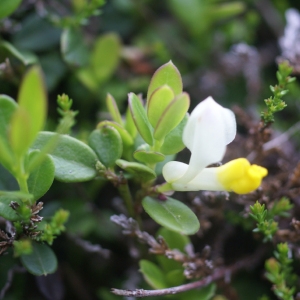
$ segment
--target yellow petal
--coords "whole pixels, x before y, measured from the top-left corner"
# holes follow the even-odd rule
[[[235,192],[239,194],[245,194],[253,191],[259,187],[263,178],[269,173],[266,168],[256,165],[251,165],[247,159],[243,158],[239,158],[231,161],[218,168],[217,173],[217,177],[226,190]]]

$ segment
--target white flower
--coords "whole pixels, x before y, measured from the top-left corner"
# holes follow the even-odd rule
[[[267,175],[267,169],[256,165],[252,165],[244,158],[236,159],[219,167],[206,168],[207,166],[222,160],[226,150],[226,145],[230,143],[235,138],[236,132],[236,124],[235,117],[232,111],[221,106],[214,101],[212,97],[209,97],[196,106],[193,111],[184,129],[183,136],[183,141],[186,146],[191,152],[191,156],[189,165],[176,161],[172,161],[166,164],[163,169],[163,175],[166,181],[171,185],[173,190],[180,191],[194,191],[201,190],[224,191],[233,191],[240,194],[248,193],[258,188],[261,183],[262,178]]]

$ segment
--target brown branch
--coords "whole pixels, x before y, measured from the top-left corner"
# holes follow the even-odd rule
[[[179,293],[198,288],[202,288],[217,280],[221,279],[225,277],[227,278],[238,271],[242,269],[250,269],[254,267],[261,260],[265,253],[267,249],[264,247],[258,249],[253,255],[237,262],[229,267],[221,267],[216,269],[213,274],[202,279],[198,281],[174,287],[164,289],[154,290],[134,289],[136,290],[124,290],[112,288],[111,292],[118,296],[135,297],[142,297],[159,296],[170,295]]]

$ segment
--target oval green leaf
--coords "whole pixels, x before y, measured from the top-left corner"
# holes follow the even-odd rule
[[[62,56],[65,61],[65,62],[74,67],[80,67],[84,66],[88,63],[88,59],[89,55],[87,45],[86,47],[82,32],[79,29],[75,28],[69,28],[64,30],[61,36],[61,52]]]
[[[97,126],[97,129],[102,127],[104,126],[108,126],[112,127],[117,130],[123,142],[124,146],[125,146],[129,147],[133,145],[134,142],[132,137],[131,136],[127,131],[126,129],[125,129],[119,124],[115,122],[111,121],[102,121],[104,122],[100,122]]]
[[[91,57],[90,65],[97,79],[98,83],[101,83],[108,79],[114,72],[118,65],[120,57],[121,49],[121,44],[119,36],[114,33],[108,33],[98,38],[94,46],[93,51]]]
[[[106,105],[109,112],[113,120],[114,121],[120,125],[123,126],[123,121],[119,110],[116,102],[114,98],[111,94],[108,93],[106,99]]]
[[[37,276],[45,275],[50,274],[55,272],[57,268],[57,260],[56,256],[50,247],[45,244],[39,244],[33,241],[32,246],[33,250],[31,254],[27,255],[21,255],[20,259],[23,265],[28,271],[30,273]]]
[[[175,98],[168,106],[164,111],[157,124],[154,131],[154,138],[158,140],[160,140],[164,139],[167,134],[173,130],[176,126],[180,124],[187,112],[190,104],[190,99],[188,94],[187,93],[183,93],[179,95],[175,97]]]
[[[43,160],[41,164],[31,172],[29,177],[27,181],[29,191],[33,196],[34,201],[38,200],[40,198],[48,191],[52,184],[54,179],[55,173],[55,166],[53,161],[50,155],[46,155]],[[33,150],[29,155],[29,162],[33,159],[38,155],[40,151],[38,150]]]
[[[163,154],[168,155],[175,154],[179,152],[185,148],[185,146],[182,140],[183,131],[188,119],[188,115],[186,114],[182,121],[180,122],[178,126],[173,129],[172,131],[167,134],[161,147],[160,150]]]
[[[95,166],[97,159],[95,152],[86,144],[74,138],[67,135],[60,135],[56,146],[49,154],[52,158],[55,165],[55,179],[65,182],[78,182],[85,181],[93,179],[96,175],[96,171]],[[31,148],[41,150],[50,143],[57,134],[52,132],[40,132],[37,137],[37,138]]]
[[[116,129],[112,127],[107,125],[103,125],[97,129],[92,132],[89,137],[88,142],[90,146],[96,153],[100,161],[104,165],[109,168],[113,167],[115,165],[115,161],[121,157],[123,149],[122,140],[119,133]]]
[[[143,275],[145,280],[149,285],[155,289],[163,289],[168,287],[163,271],[156,265],[150,261],[146,260],[141,260],[139,263],[140,267],[140,271]]]
[[[21,200],[14,198],[16,197],[0,196],[0,216],[7,220],[12,221],[16,221],[20,219],[14,209],[9,206],[12,201],[16,202],[20,204],[21,204]]]
[[[116,164],[122,169],[133,175],[135,178],[136,179],[144,182],[155,179],[156,177],[156,175],[154,171],[148,167],[142,164],[134,162],[130,162],[120,159],[116,161]]]
[[[174,231],[184,234],[190,235],[195,234],[199,230],[200,226],[198,219],[191,209],[181,202],[172,198],[168,197],[167,200],[157,200],[151,197],[145,197],[142,201],[142,205],[145,210],[150,216],[155,221],[162,226]]]
[[[138,96],[137,97],[134,93],[130,93],[129,96],[129,104],[130,110],[132,117],[137,129],[144,140],[144,141],[150,145],[153,145],[153,138],[151,126],[147,117],[146,112]]]
[[[173,99],[174,99],[175,95],[173,91],[169,86],[165,85],[164,85],[153,92],[147,104],[147,113],[149,121],[153,127],[154,128],[155,128],[160,118],[164,111]]]
[[[165,64],[158,69],[156,71],[152,77],[148,88],[147,96],[147,100],[148,102],[153,92],[158,88],[164,86],[162,85],[167,85],[172,89],[176,96],[177,95],[181,93],[182,93],[182,79],[180,73],[177,68],[172,62],[173,61],[169,61],[169,62]]]

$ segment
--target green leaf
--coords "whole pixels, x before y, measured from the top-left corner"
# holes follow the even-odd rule
[[[176,269],[171,271],[166,274],[166,280],[168,284],[168,286],[178,286],[184,283],[185,279],[184,272],[183,268],[181,269]],[[187,299],[189,299],[188,297]]]
[[[176,154],[185,148],[185,146],[182,140],[183,131],[188,119],[188,115],[186,114],[184,118],[182,120],[177,127],[175,127],[172,131],[167,134],[164,140],[164,142],[160,149],[161,152],[166,155]]]
[[[19,106],[13,115],[11,120],[10,139],[11,146],[15,154],[19,156],[23,155],[28,149],[33,142],[39,132],[43,127],[46,119],[47,103],[47,98],[41,71],[38,66],[33,66],[26,74],[22,82],[18,97]]]
[[[137,129],[135,125],[134,121],[131,114],[130,108],[128,105],[126,112],[125,126],[124,127],[129,133],[133,139],[136,137],[137,133]]]
[[[167,200],[157,200],[153,198],[149,197],[145,197],[142,201],[142,205],[145,210],[150,216],[155,221],[162,226],[174,231],[184,234],[191,235],[196,233],[200,229],[200,224],[196,216],[191,209],[181,202],[172,198],[168,197]]]
[[[123,121],[120,113],[116,102],[112,95],[108,93],[106,99],[106,105],[109,112],[110,113],[113,120],[114,121],[120,125],[123,126]]]
[[[120,159],[116,161],[116,164],[121,168],[131,174],[135,177],[135,179],[146,182],[150,180],[152,180],[156,178],[156,175],[154,171],[148,167],[142,164],[134,162],[130,162]]]
[[[156,89],[165,85],[168,85],[173,91],[175,95],[179,95],[182,91],[182,81],[180,73],[176,67],[172,62],[173,61],[169,61],[169,62],[160,67],[154,74],[152,77],[150,84],[148,88],[147,96],[147,100],[148,102],[152,94]]]
[[[29,192],[29,193],[33,194],[34,198],[34,202],[40,198],[48,191],[52,184],[54,179],[55,171],[55,166],[53,161],[50,155],[46,155],[42,163],[30,173],[30,175],[27,181]],[[29,161],[33,159],[36,155],[37,156],[40,151],[38,150],[33,150],[29,155]]]
[[[163,289],[168,287],[164,274],[160,268],[150,261],[146,260],[142,260],[139,262],[140,268],[140,272],[143,274],[144,278],[149,285],[155,289]]]
[[[231,18],[235,16],[244,12],[246,8],[246,4],[241,1],[235,1],[237,2],[228,3],[224,3],[216,5],[215,5],[213,10],[210,10],[209,15],[211,19],[212,20],[217,21],[221,21],[222,19],[226,19]]]
[[[154,138],[158,140],[160,140],[164,139],[167,134],[173,130],[176,126],[180,124],[186,114],[189,107],[190,103],[189,95],[187,93],[183,93],[179,95],[175,97],[175,98],[168,106],[164,111],[157,124],[154,131]]]
[[[15,211],[9,206],[12,201],[14,201],[20,204],[21,204],[21,200],[18,199],[14,197],[2,196],[0,196],[0,216],[7,220],[11,221],[15,221],[19,220],[19,217]]]
[[[32,274],[38,276],[50,274],[55,272],[57,268],[57,259],[54,253],[50,247],[45,244],[39,244],[35,242],[32,243],[33,250],[31,254],[27,255],[21,255],[21,261],[24,267]]]
[[[185,299],[194,300],[200,300],[198,299],[205,300],[210,300],[215,296],[216,292],[216,284],[214,283],[212,283],[207,286],[200,289],[187,291],[178,295],[180,297],[177,299],[182,300],[187,300]],[[250,297],[252,300],[251,296],[250,294]]]
[[[122,140],[117,130],[113,127],[107,125],[103,125],[92,132],[89,137],[88,142],[90,146],[96,153],[101,163],[103,163],[106,167],[110,168],[114,166],[117,159],[121,157],[123,149]]]
[[[135,151],[133,155],[135,159],[145,163],[148,164],[154,164],[163,161],[165,158],[166,157],[162,154],[161,153],[149,150],[149,145],[147,144],[143,144]]]
[[[175,95],[173,91],[169,86],[165,85],[164,86],[157,88],[152,94],[148,102],[147,103],[147,113],[149,121],[153,127],[154,128],[155,128],[158,122],[164,111],[175,97]]]
[[[63,32],[61,36],[61,50],[62,56],[65,61],[65,62],[74,67],[80,67],[84,66],[88,63],[88,59],[89,55],[87,46],[85,44],[84,38],[82,32],[77,28],[68,28],[63,31]]]
[[[14,12],[18,7],[21,3],[22,0],[1,0],[0,3],[0,19],[4,18],[8,16]]]
[[[11,171],[12,169],[13,162],[13,158],[8,142],[8,132],[10,120],[11,118],[18,106],[16,102],[11,98],[8,96],[4,95],[0,95],[0,161],[3,165],[6,168]]]
[[[5,41],[1,41],[3,42],[0,42],[0,61],[5,61],[5,59],[9,59],[11,65],[13,69],[14,70],[18,70],[18,72],[23,72],[26,66],[30,64],[36,63],[37,61],[36,57],[33,55],[28,55],[24,54],[17,49],[11,44]]]
[[[18,49],[30,51],[35,52],[45,51],[46,52],[59,45],[61,33],[61,29],[52,25],[45,17],[42,17],[37,14],[33,12],[31,13],[27,13],[25,18],[22,19],[22,25],[20,29],[13,34],[12,39],[12,44]]]
[[[74,138],[67,135],[60,135],[58,140],[57,145],[49,154],[52,158],[55,165],[55,179],[64,182],[78,182],[85,181],[93,179],[96,175],[96,171],[95,166],[97,159],[95,152],[86,144]],[[42,150],[57,134],[52,132],[40,132],[31,148],[36,149]]]
[[[101,83],[108,79],[115,71],[118,65],[120,57],[121,47],[121,43],[119,37],[114,33],[108,33],[98,38],[94,46],[93,51],[91,57],[90,65],[97,79],[98,83]]]
[[[185,252],[185,247],[190,243],[190,239],[185,235],[182,234],[168,229],[164,227],[163,227],[161,228],[160,228],[157,234],[157,236],[162,236],[170,249],[177,249],[181,251],[181,252]]]
[[[109,121],[102,121],[104,122],[100,122],[97,126],[97,129],[102,127],[104,126],[108,126],[112,127],[117,130],[121,138],[124,145],[125,146],[129,147],[133,145],[134,142],[132,137],[131,136],[127,131],[126,129],[125,129],[119,124],[115,122]]]
[[[140,99],[134,93],[130,93],[129,96],[129,104],[130,110],[132,117],[137,129],[144,140],[144,141],[150,145],[153,145],[153,139],[151,126],[149,122],[147,117],[146,112],[142,104]]]

